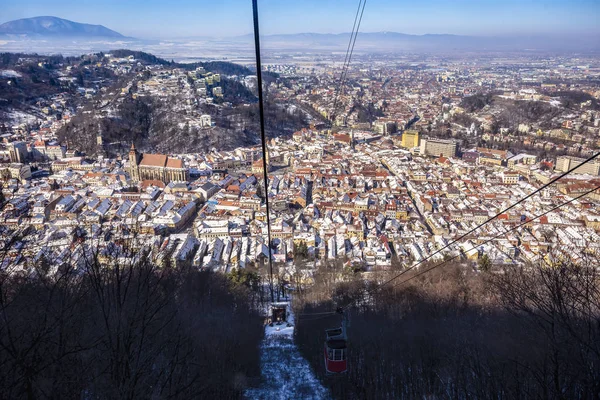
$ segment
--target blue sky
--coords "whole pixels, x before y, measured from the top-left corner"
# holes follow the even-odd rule
[[[361,31],[366,32],[391,31],[414,34],[441,33],[476,35],[506,35],[539,34],[600,35],[600,0],[386,0],[367,0]],[[232,36],[252,33],[251,0],[5,0],[0,0],[0,23],[15,19],[43,15],[51,15],[76,21],[103,25],[126,35],[142,38],[168,38],[188,36]],[[312,32],[329,33],[350,32],[358,0],[258,0],[261,20],[261,34]]]

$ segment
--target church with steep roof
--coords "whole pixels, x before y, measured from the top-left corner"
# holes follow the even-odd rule
[[[155,180],[160,181],[166,184],[173,182],[188,181],[188,176],[187,171],[183,164],[183,160],[177,158],[173,158],[160,154],[147,154],[139,153],[132,143],[129,153],[129,170],[132,181],[139,182],[146,180]]]

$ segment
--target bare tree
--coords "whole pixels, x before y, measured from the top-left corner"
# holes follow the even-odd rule
[[[376,289],[367,282],[347,277],[334,283],[327,274],[315,274],[316,284],[295,303],[299,313],[296,336],[300,349],[329,387],[335,398],[358,399],[371,397],[397,399],[430,398],[524,399],[535,398],[561,399],[568,398],[593,399],[599,397],[600,296],[600,284],[596,261],[589,261],[585,267],[563,262],[552,265],[538,264],[503,270],[494,267],[487,273],[477,272],[470,266],[458,264],[435,269],[418,277],[409,272],[400,281],[413,277],[410,281],[395,287],[391,285]],[[330,311],[343,304],[353,306],[346,309],[350,320],[348,351],[348,371],[343,380],[327,379],[322,368],[322,349],[325,330],[336,326],[339,322],[334,315],[311,317],[311,313]]]
[[[251,304],[246,288],[237,287],[224,276],[173,265],[163,253],[151,251],[147,241],[135,236],[112,243],[107,247],[98,246],[93,240],[74,242],[60,259],[54,256],[40,257],[34,262],[24,264],[13,253],[23,238],[13,234],[3,242],[0,276],[0,392],[7,398],[157,398],[240,398],[246,383],[258,375],[259,345],[262,335],[262,320]]]

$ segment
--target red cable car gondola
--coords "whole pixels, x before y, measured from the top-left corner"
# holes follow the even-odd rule
[[[340,309],[338,312],[342,313],[342,324],[340,328],[329,329],[325,331],[326,335],[326,338],[324,346],[324,354],[326,373],[329,374],[339,374],[347,371],[347,346],[346,323],[346,319]]]

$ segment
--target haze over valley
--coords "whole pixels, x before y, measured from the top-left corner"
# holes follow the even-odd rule
[[[100,25],[83,24],[55,17],[35,17],[0,24],[0,51],[23,52],[71,56],[92,52],[106,51],[117,48],[146,51],[170,60],[185,61],[223,59],[251,64],[253,60],[253,34],[237,36],[211,36],[153,39],[128,37]],[[466,53],[525,54],[562,54],[569,53],[594,54],[600,51],[599,37],[592,35],[577,37],[552,34],[485,36],[474,36],[443,34],[430,34],[416,35],[394,32],[363,32],[355,50],[357,56],[364,55],[379,57],[406,54],[431,54],[449,56]],[[337,58],[343,51],[351,33],[328,34],[314,33],[262,35],[261,39],[266,61],[274,61],[286,57],[298,56],[300,52],[305,57],[317,58],[325,56]]]

